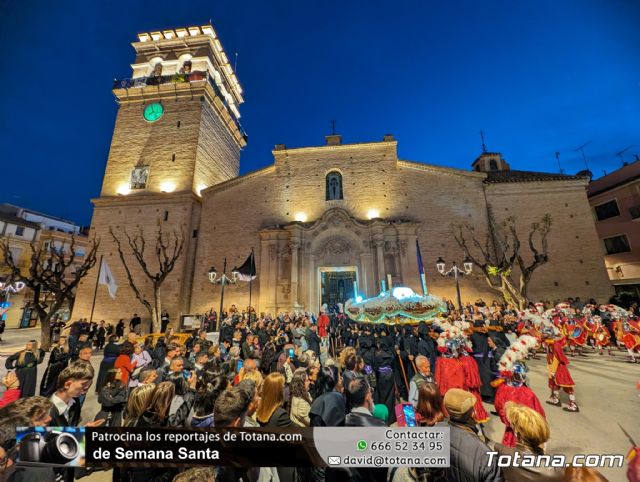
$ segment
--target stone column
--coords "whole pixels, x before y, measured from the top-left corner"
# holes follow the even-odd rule
[[[380,287],[380,281],[385,279],[384,253],[384,237],[380,236],[374,238],[374,243],[376,248],[377,264],[377,274],[378,276],[376,282],[378,287]]]
[[[294,309],[300,307],[298,300],[298,274],[299,270],[298,261],[298,255],[300,246],[300,242],[296,239],[292,239],[289,244],[289,247],[291,251],[291,264],[290,287],[291,289],[290,294],[290,298],[292,305]]]
[[[308,283],[309,291],[308,296],[309,304],[307,307],[308,310],[313,312],[318,313],[319,309],[317,295],[318,290],[317,283],[316,258],[314,254],[308,254]]]

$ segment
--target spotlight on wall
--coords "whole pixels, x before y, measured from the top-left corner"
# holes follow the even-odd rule
[[[130,194],[131,190],[129,184],[121,184],[117,189],[117,194],[122,195],[126,195]]]
[[[203,184],[198,184],[197,187],[197,192],[198,196],[202,196],[202,191],[207,188],[207,186]]]
[[[175,183],[169,181],[165,181],[161,183],[160,188],[162,192],[169,193],[173,192],[175,189]]]
[[[306,213],[302,212],[298,212],[296,213],[295,214],[295,221],[300,222],[305,222],[307,221],[307,217]]]
[[[369,209],[367,213],[367,216],[369,220],[375,219],[380,217],[380,213],[379,210],[375,209]]]

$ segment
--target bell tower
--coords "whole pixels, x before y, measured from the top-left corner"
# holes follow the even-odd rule
[[[200,221],[201,190],[238,176],[240,153],[248,139],[241,126],[239,108],[243,101],[243,90],[212,25],[190,27],[141,33],[132,44],[135,54],[131,77],[114,81],[113,90],[118,110],[100,196],[93,200],[94,208],[91,231],[101,242],[99,255],[104,255],[119,285],[116,299],[112,300],[98,288],[93,320],[112,320],[130,316],[135,312],[146,315],[144,308],[128,285],[126,272],[118,256],[110,229],[132,233],[142,229],[151,252],[155,249],[155,234],[160,224],[164,232],[180,232],[185,238],[184,251],[162,288],[162,299],[173,320],[188,312],[194,267],[193,263]],[[74,309],[74,317],[89,317],[98,269],[87,276],[79,288]],[[144,277],[136,277],[137,263],[132,259],[133,278],[144,286]]]
[[[202,189],[238,175],[240,150],[246,145],[246,136],[239,122],[239,106],[243,101],[242,90],[212,25],[138,34],[138,42],[132,43],[136,55],[131,78],[114,81],[113,91],[119,108],[100,197],[139,195],[190,191],[197,195]]]

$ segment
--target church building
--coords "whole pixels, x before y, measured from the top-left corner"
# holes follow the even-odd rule
[[[549,236],[549,261],[535,272],[529,291],[530,300],[553,300],[574,296],[606,302],[613,293],[603,262],[603,249],[597,236],[586,193],[587,177],[514,170],[499,153],[482,152],[467,171],[427,164],[428,159],[408,160],[398,158],[396,138],[388,134],[366,142],[344,143],[338,134],[327,135],[322,145],[303,147],[274,146],[272,163],[256,171],[239,176],[240,154],[248,139],[239,121],[244,92],[212,25],[138,34],[131,78],[113,83],[118,111],[100,197],[93,200],[94,210],[90,234],[100,239],[99,255],[103,255],[119,287],[113,300],[104,286],[98,286],[93,319],[113,322],[136,313],[148,316],[129,284],[110,231],[133,234],[142,230],[147,243],[145,258],[153,272],[156,261],[155,235],[160,225],[164,233],[176,232],[185,237],[184,250],[162,287],[162,301],[174,321],[180,316],[218,310],[221,285],[209,282],[209,267],[222,268],[226,258],[228,277],[254,250],[258,277],[251,283],[252,304],[259,313],[304,310],[317,313],[322,304],[334,305],[355,296],[376,296],[384,279],[421,292],[418,264],[417,240],[425,267],[428,291],[455,300],[455,280],[440,275],[435,264],[438,258],[461,264],[465,255],[452,236],[452,224],[470,223],[484,240],[490,212],[498,222],[510,216],[516,218],[524,253],[529,253],[527,239],[531,224],[549,213],[554,221]],[[477,268],[460,281],[463,301],[502,299],[498,292],[491,290]],[[90,317],[98,273],[97,267],[81,282],[74,308],[73,318]],[[239,281],[224,288],[225,309],[234,304],[241,309],[249,305],[250,283]],[[128,263],[139,290],[149,293],[152,284],[142,275],[140,266],[131,256]]]

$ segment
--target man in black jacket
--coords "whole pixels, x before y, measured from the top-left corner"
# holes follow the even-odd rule
[[[357,377],[350,382],[347,388],[347,399],[351,408],[351,412],[346,415],[345,426],[363,427],[380,426],[386,426],[383,421],[373,417],[372,412],[374,407],[374,403],[370,385],[364,377]]]
[[[320,339],[317,333],[317,326],[312,324],[308,330],[306,335],[308,348],[315,353],[318,358],[320,357]]]
[[[358,427],[366,427],[387,426],[383,421],[373,417],[372,413],[374,405],[371,388],[366,378],[362,377],[357,377],[350,382],[346,390],[348,404],[352,407],[350,413],[346,415],[345,426]],[[364,481],[385,482],[388,469],[381,467],[376,468],[349,468],[351,481],[356,482]]]
[[[490,458],[488,454],[491,450],[484,440],[484,436],[479,433],[473,416],[476,400],[474,395],[461,389],[454,388],[447,391],[444,397],[444,404],[450,418],[450,464],[447,480],[451,482],[503,482],[504,480],[501,469],[498,467],[495,458],[493,464],[489,464]]]

